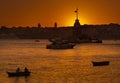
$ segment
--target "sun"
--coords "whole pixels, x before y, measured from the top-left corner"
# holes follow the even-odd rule
[[[87,24],[87,20],[86,19],[81,17],[79,20],[80,24],[82,25]]]
[[[66,25],[71,26],[73,26],[75,21],[74,19],[68,19],[66,23]]]
[[[75,20],[77,19],[73,18],[68,18],[66,24],[66,25],[70,26],[74,26]],[[80,19],[79,17],[79,21],[81,25],[87,24],[87,21],[83,18],[81,17]]]
[[[87,18],[83,17],[85,16],[80,14],[79,16],[79,13],[77,18],[75,13],[68,13],[70,14],[65,14],[66,17],[63,19],[63,21],[66,27],[67,26],[74,26],[75,20],[78,19],[80,23],[80,25],[83,25],[88,23],[88,22]]]

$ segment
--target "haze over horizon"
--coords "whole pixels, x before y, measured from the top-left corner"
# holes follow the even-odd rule
[[[6,26],[10,27],[15,26],[37,26],[38,22],[39,24],[40,22],[41,26],[54,26],[54,23],[57,22],[58,26],[71,26],[73,25],[76,18],[75,11],[77,7],[79,10],[79,19],[81,24],[104,24],[115,23],[120,24],[120,0],[103,0],[105,1],[99,0],[0,0],[0,26]]]

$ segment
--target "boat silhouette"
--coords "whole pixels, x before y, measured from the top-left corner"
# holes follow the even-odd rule
[[[26,76],[30,76],[30,72],[7,72],[7,73],[9,77],[13,77]]]
[[[93,66],[105,66],[109,65],[110,62],[109,61],[105,61],[97,62],[92,61]]]

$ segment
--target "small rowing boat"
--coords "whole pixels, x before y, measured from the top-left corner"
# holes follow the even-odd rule
[[[30,72],[7,72],[7,73],[9,77],[13,77],[26,76],[30,76]]]
[[[109,65],[109,61],[105,61],[97,62],[92,61],[93,66],[104,66]]]

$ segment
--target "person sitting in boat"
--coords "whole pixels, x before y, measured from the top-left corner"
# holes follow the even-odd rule
[[[29,71],[25,66],[24,72],[29,72]]]
[[[20,72],[20,68],[18,67],[16,71],[17,73]]]

